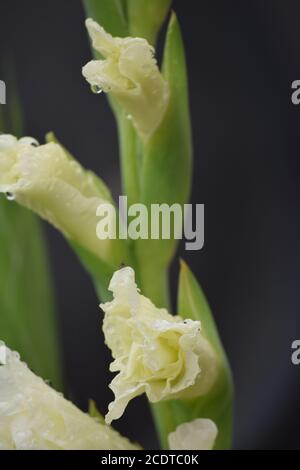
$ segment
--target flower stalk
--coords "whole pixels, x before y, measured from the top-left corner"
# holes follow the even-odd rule
[[[109,407],[105,422],[109,423],[122,416],[129,401],[144,392],[152,406],[156,424],[163,448],[226,449],[231,445],[233,391],[231,373],[210,309],[198,283],[186,265],[181,263],[176,316],[171,315],[168,271],[176,252],[178,241],[176,237],[132,240],[128,243],[120,239],[101,239],[96,232],[98,210],[107,203],[113,204],[109,191],[100,178],[83,168],[53,136],[49,135],[46,145],[39,145],[30,138],[17,139],[11,135],[0,136],[0,190],[51,223],[62,232],[93,279],[105,313],[103,328],[106,342],[112,353],[111,371],[116,373],[111,385],[115,398]],[[192,177],[192,139],[189,104],[188,81],[182,36],[176,16],[172,13],[168,26],[161,70],[155,57],[154,45],[160,28],[167,16],[171,0],[120,0],[85,0],[84,4],[89,14],[86,24],[96,59],[83,66],[82,73],[94,91],[107,93],[118,126],[121,158],[121,169],[124,192],[130,205],[137,202],[149,209],[153,204],[183,207],[189,200]],[[95,429],[95,422],[71,408],[69,403],[59,400],[22,366],[14,356],[9,355],[9,367],[0,368],[0,377],[18,371],[17,376],[30,384],[29,390],[33,395],[36,387],[41,394],[49,397],[50,409],[45,410],[37,394],[37,405],[56,419],[62,419],[69,430],[75,426],[76,437],[62,434],[60,429],[50,438],[51,448],[76,448],[80,445],[90,448],[124,448],[132,445],[101,423]],[[39,439],[50,441],[43,420],[37,422]],[[17,440],[8,412],[6,435]],[[174,234],[182,229],[182,222],[176,222]],[[84,429],[88,430],[83,442],[78,437]],[[104,443],[96,444],[92,437],[94,433]],[[57,400],[59,417],[52,406]],[[107,287],[113,293],[113,301],[109,297]],[[31,435],[28,441],[19,445],[30,446]],[[38,439],[33,445],[41,445]],[[119,269],[123,263],[128,267]]]

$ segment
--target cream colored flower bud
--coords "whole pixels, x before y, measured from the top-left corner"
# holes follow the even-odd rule
[[[87,19],[86,25],[94,47],[105,60],[93,60],[83,67],[83,75],[91,86],[112,94],[132,121],[137,131],[142,138],[146,139],[152,135],[161,122],[168,106],[169,98],[169,90],[168,85],[161,74],[154,56],[154,50],[145,39],[128,37],[124,38],[113,37],[104,30],[101,26],[91,19]]]
[[[171,450],[212,450],[214,446],[215,441],[217,437],[218,431],[216,424],[212,420],[208,419],[197,419],[191,422],[182,424],[177,427],[175,431],[168,436],[169,446]]]
[[[18,140],[12,135],[0,135],[0,192],[6,193],[8,199],[14,199],[19,203],[32,210],[59,229],[66,237],[114,266],[118,266],[123,260],[118,240],[101,240],[97,237],[96,230],[99,219],[96,214],[100,205],[110,202],[110,194],[104,185],[93,173],[82,168],[78,162],[69,156],[59,144],[51,143],[40,145],[33,139],[28,137]]]
[[[0,365],[0,450],[131,450],[138,448],[121,436],[109,426],[102,424],[81,411],[55,391],[32,372],[25,364],[21,362],[17,353],[12,352],[6,347],[6,358]]]
[[[103,328],[106,343],[111,350],[114,360],[110,367],[110,371],[118,373],[111,383],[110,387],[114,393],[115,399],[109,406],[109,411],[105,418],[108,423],[122,415],[129,401],[136,396],[146,393],[150,402],[179,398],[190,398],[206,394],[214,384],[218,375],[219,364],[215,353],[210,344],[202,334],[200,322],[172,316],[164,309],[156,308],[150,300],[140,294],[136,286],[134,271],[130,268],[123,268],[115,273],[108,288],[113,292],[114,300],[101,306],[105,313]]]

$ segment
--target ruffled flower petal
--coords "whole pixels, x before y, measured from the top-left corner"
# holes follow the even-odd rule
[[[101,306],[105,313],[103,327],[106,343],[111,350],[114,360],[109,369],[117,374],[110,385],[116,399],[109,405],[109,411],[105,418],[108,423],[122,415],[129,401],[145,392],[150,402],[179,398],[190,398],[206,394],[214,384],[218,373],[218,361],[213,349],[207,340],[202,334],[200,322],[172,316],[164,309],[156,308],[150,300],[140,294],[135,281],[134,271],[130,268],[123,268],[114,274],[109,287],[113,294],[114,300]]]
[[[117,266],[123,259],[118,240],[107,239],[99,240],[96,231],[98,222],[97,209],[103,204],[111,203],[110,194],[102,182],[91,172],[86,170],[57,143],[50,143],[40,146],[35,139],[27,137],[17,140],[14,136],[6,135],[0,135],[0,192],[6,193],[10,199],[14,199],[19,203],[39,214],[43,218],[60,230],[67,238],[77,243],[90,252],[98,256],[105,261]]]
[[[0,384],[0,450],[133,450],[138,448],[122,437],[110,427],[101,423],[82,412],[33,373],[20,359],[18,354],[11,351],[1,343]]]
[[[145,139],[149,138],[159,126],[165,114],[169,100],[169,87],[160,72],[154,57],[154,50],[145,39],[128,37],[124,38],[113,37],[104,30],[101,26],[91,19],[87,19],[86,25],[94,47],[102,56],[104,60],[93,60],[83,67],[83,75],[92,87],[111,93],[118,102],[134,125],[140,136]]]

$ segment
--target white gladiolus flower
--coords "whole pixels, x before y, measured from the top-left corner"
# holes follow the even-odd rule
[[[114,360],[110,367],[110,371],[118,373],[111,383],[110,387],[114,393],[115,399],[109,406],[109,411],[105,418],[108,423],[122,415],[129,401],[145,392],[150,402],[179,398],[190,398],[206,394],[211,388],[215,382],[218,374],[218,360],[215,353],[210,344],[202,334],[200,322],[172,316],[164,309],[156,308],[150,300],[140,294],[136,286],[134,272],[131,268],[123,268],[115,273],[108,288],[113,292],[114,300],[101,306],[105,313],[103,328],[106,343],[111,350]]]
[[[99,221],[96,212],[100,205],[111,201],[109,192],[101,181],[91,172],[84,169],[77,161],[70,157],[58,143],[49,143],[41,146],[32,138],[26,137],[19,140],[10,135],[0,135],[0,192],[6,193],[8,199],[14,199],[19,203],[32,210],[59,229],[67,238],[77,243],[100,258],[117,266],[123,261],[118,240],[99,240],[96,234],[96,228]]]
[[[161,74],[154,56],[154,50],[145,39],[128,37],[124,38],[113,37],[109,34],[97,23],[91,19],[86,19],[86,25],[94,47],[105,60],[93,60],[83,67],[83,75],[92,87],[111,93],[132,121],[137,131],[142,138],[146,139],[152,135],[162,121],[169,102],[169,90],[168,85]]]
[[[32,372],[25,364],[20,361],[18,354],[13,352],[6,348],[6,360],[0,364],[0,450],[131,450],[138,449],[126,439],[122,437],[110,427],[97,421],[81,411],[55,391]]]
[[[168,435],[169,446],[171,450],[212,450],[214,446],[215,441],[217,437],[218,431],[216,424],[212,420],[208,419],[195,419],[197,420],[177,426],[176,431]]]

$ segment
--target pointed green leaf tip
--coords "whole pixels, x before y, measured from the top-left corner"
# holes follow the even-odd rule
[[[178,311],[182,317],[200,321],[203,333],[211,344],[219,357],[221,365],[219,379],[211,391],[205,396],[184,404],[178,404],[179,409],[191,414],[193,418],[198,417],[211,419],[217,424],[218,430],[218,436],[215,446],[216,449],[227,449],[231,447],[232,421],[233,383],[229,364],[220,339],[210,308],[203,292],[198,282],[190,270],[185,262],[181,261],[178,296]]]

